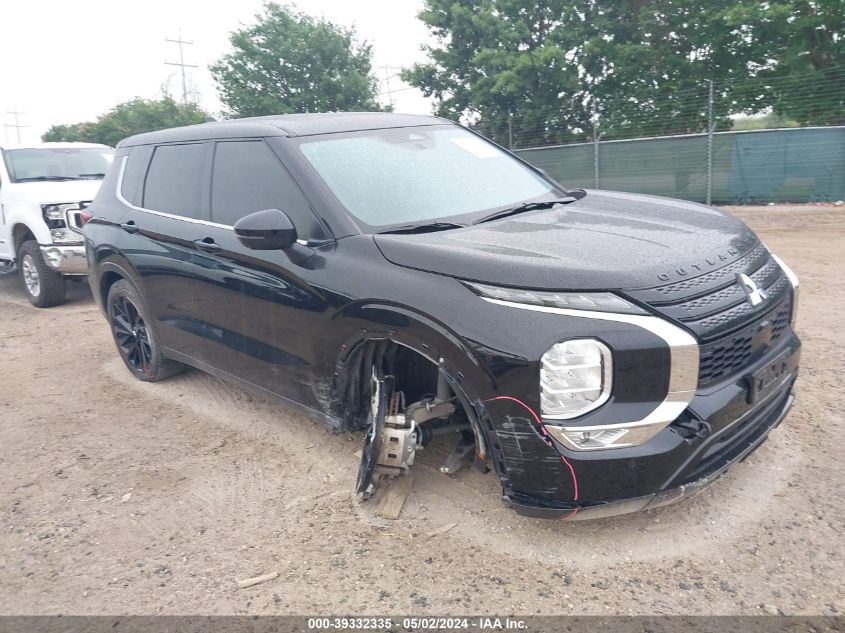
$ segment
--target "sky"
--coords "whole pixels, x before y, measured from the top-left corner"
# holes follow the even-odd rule
[[[4,2],[0,22],[0,123],[0,142],[14,143],[18,141],[13,111],[19,111],[20,141],[33,143],[53,124],[93,120],[116,104],[136,97],[159,98],[164,87],[176,99],[182,98],[180,67],[165,65],[164,61],[178,61],[178,45],[164,41],[166,37],[193,41],[184,48],[185,63],[199,66],[187,69],[189,90],[201,107],[217,115],[222,108],[207,66],[229,50],[228,33],[252,21],[263,4],[261,0],[236,0],[222,3],[204,0],[31,0]],[[296,9],[357,30],[358,38],[373,45],[373,67],[381,82],[381,91],[387,92],[387,74],[396,112],[430,114],[432,105],[417,89],[410,89],[395,76],[399,68],[426,59],[420,45],[430,41],[427,30],[415,15],[422,9],[423,0],[298,0]],[[379,98],[387,104],[387,93]]]

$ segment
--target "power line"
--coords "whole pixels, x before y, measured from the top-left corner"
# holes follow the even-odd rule
[[[12,110],[7,110],[6,113],[14,117],[14,124],[4,124],[4,128],[15,128],[17,138],[17,142],[20,143],[21,141],[20,129],[24,127],[30,127],[27,125],[21,124],[19,121],[19,116],[27,114],[23,111],[18,111],[16,109]]]
[[[195,43],[191,41],[182,40],[181,29],[179,29],[179,36],[175,39],[165,37],[165,42],[178,44],[179,52],[179,62],[172,62],[164,61],[165,65],[179,66],[181,71],[182,87],[182,100],[183,104],[187,104],[187,82],[185,68],[197,68],[197,64],[186,64],[184,60],[184,54],[183,45],[192,45]]]

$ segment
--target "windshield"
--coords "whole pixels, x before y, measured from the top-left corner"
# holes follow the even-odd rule
[[[28,148],[7,150],[3,152],[7,169],[12,182],[21,182],[51,180],[102,179],[107,172],[113,158],[113,150],[106,148]]]
[[[447,219],[454,221],[470,221],[495,209],[546,196],[556,191],[552,184],[494,145],[460,127],[448,125],[374,130],[306,138],[299,142],[300,151],[347,210],[370,229],[383,230],[387,227]]]

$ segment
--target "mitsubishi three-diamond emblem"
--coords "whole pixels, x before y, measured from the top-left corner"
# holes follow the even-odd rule
[[[768,298],[768,295],[765,290],[759,287],[754,280],[744,273],[737,273],[737,282],[744,291],[751,306],[756,306],[760,304]]]

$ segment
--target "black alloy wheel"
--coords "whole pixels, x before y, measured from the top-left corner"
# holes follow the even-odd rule
[[[152,349],[146,324],[135,306],[124,296],[118,296],[112,305],[113,313],[112,326],[115,339],[120,353],[126,363],[137,372],[148,374],[150,367],[152,355]]]
[[[153,382],[159,381],[186,369],[183,364],[164,357],[140,293],[133,284],[124,279],[114,283],[109,290],[106,303],[108,319],[111,326],[114,339],[120,355],[125,364],[135,377],[142,381]]]

